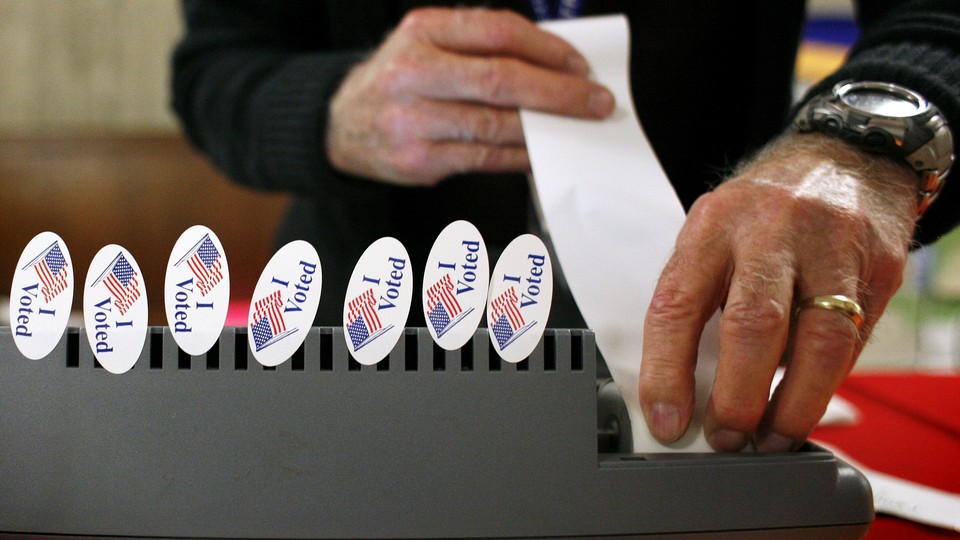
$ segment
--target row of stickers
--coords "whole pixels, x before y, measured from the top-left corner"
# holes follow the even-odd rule
[[[530,355],[542,335],[552,300],[553,276],[550,258],[541,239],[529,234],[518,237],[502,252],[491,277],[487,251],[480,233],[470,222],[456,221],[444,229],[433,245],[424,271],[422,304],[427,327],[437,344],[448,351],[460,348],[473,336],[485,311],[491,343],[505,361],[518,362]],[[280,365],[300,347],[312,325],[321,300],[322,270],[317,250],[308,242],[297,240],[281,248],[266,265],[257,284],[247,317],[248,344],[258,362],[266,366]],[[385,236],[369,246],[355,266],[344,297],[343,324],[346,345],[351,355],[363,365],[375,364],[385,358],[403,333],[411,305],[414,275],[406,249],[398,240]],[[203,355],[215,344],[224,326],[230,299],[229,272],[224,248],[214,232],[200,224],[185,231],[174,246],[167,267],[164,292],[165,308],[170,331],[181,349],[191,355]],[[138,264],[126,248],[111,244],[101,249],[92,260],[83,285],[83,318],[89,345],[100,364],[111,373],[125,373],[137,362],[145,342],[148,315],[146,287]],[[10,319],[15,343],[25,357],[36,360],[48,356],[65,332],[74,296],[74,271],[68,248],[56,233],[46,232],[37,235],[26,247],[18,263],[11,290]]]

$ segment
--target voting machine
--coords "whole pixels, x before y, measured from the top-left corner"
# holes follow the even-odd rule
[[[644,454],[630,452],[629,421],[612,383],[598,379],[594,335],[589,331],[549,330],[529,358],[515,365],[498,359],[483,328],[459,351],[437,348],[426,329],[407,329],[385,361],[364,367],[349,358],[341,328],[311,328],[304,343],[288,361],[274,368],[261,367],[250,355],[245,328],[226,328],[210,353],[192,357],[179,350],[168,328],[150,328],[141,356],[131,371],[115,376],[97,365],[83,329],[70,328],[49,356],[36,362],[20,356],[8,328],[0,329],[0,533],[15,536],[262,538],[528,538],[558,537],[855,538],[864,535],[874,515],[870,487],[861,474],[826,451],[808,444],[798,452],[781,454]]]

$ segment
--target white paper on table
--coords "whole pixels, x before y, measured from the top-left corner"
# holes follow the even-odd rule
[[[686,215],[640,126],[634,111],[629,82],[629,33],[626,19],[623,15],[547,22],[541,26],[567,40],[585,56],[592,70],[592,77],[613,92],[618,106],[612,115],[603,121],[582,120],[526,110],[520,112],[542,218],[552,241],[563,273],[588,326],[595,331],[598,345],[623,396],[633,427],[633,449],[638,452],[665,451],[712,452],[702,433],[702,420],[715,369],[718,349],[717,316],[710,321],[702,336],[696,374],[696,412],[686,435],[671,445],[662,445],[652,437],[643,419],[638,394],[644,318],[659,274],[667,260]]]
[[[960,531],[960,494],[951,493],[868,468],[835,447],[818,441],[811,441],[832,452],[838,457],[857,469],[866,477],[872,488],[875,508],[876,512],[887,514],[922,523],[955,531]]]

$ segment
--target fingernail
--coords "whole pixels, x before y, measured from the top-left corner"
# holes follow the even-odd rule
[[[769,433],[760,441],[759,448],[760,452],[788,452],[794,450],[797,442],[795,440],[776,433]]]
[[[747,444],[748,438],[745,433],[733,430],[725,429],[718,429],[711,434],[709,442],[713,448],[719,451],[739,451]]]
[[[567,59],[567,70],[575,74],[586,76],[589,72],[589,66],[585,58],[575,54],[569,56]]]
[[[614,105],[614,97],[607,89],[599,89],[590,93],[587,104],[589,110],[591,114],[599,118],[605,117],[613,111]]]
[[[671,442],[679,438],[682,433],[680,433],[681,425],[679,408],[672,404],[664,402],[656,402],[651,409],[651,431],[656,438],[662,441]]]

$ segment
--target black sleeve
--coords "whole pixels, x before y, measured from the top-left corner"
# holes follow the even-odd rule
[[[956,0],[920,0],[909,2],[895,2],[888,0],[866,0],[859,5],[858,16],[862,35],[851,51],[845,64],[835,73],[810,90],[808,97],[827,90],[835,83],[847,79],[892,82],[914,90],[940,109],[952,130],[955,156],[960,148],[960,3]],[[940,195],[918,224],[915,239],[922,243],[932,242],[956,226],[960,219],[960,171],[955,165]]]
[[[185,0],[183,4],[185,35],[173,54],[172,105],[190,141],[203,152],[231,179],[254,187],[332,196],[358,181],[334,170],[325,158],[323,137],[328,115],[327,105],[349,69],[364,57],[365,49],[330,45],[329,22],[324,20],[323,2]]]

